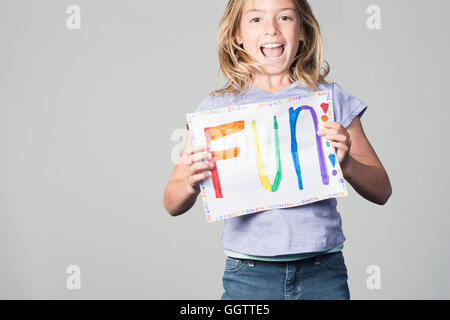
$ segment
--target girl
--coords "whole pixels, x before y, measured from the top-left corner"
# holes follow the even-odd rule
[[[383,206],[391,195],[391,186],[386,172],[364,133],[360,120],[367,107],[363,102],[343,90],[338,84],[324,81],[330,70],[328,63],[322,72],[321,67],[323,50],[320,29],[307,0],[229,0],[218,31],[220,68],[228,83],[220,90],[214,91],[204,99],[196,111],[281,99],[318,90],[330,90],[333,95],[335,122],[327,122],[318,133],[332,143],[345,178],[360,195],[372,202]],[[249,215],[235,217],[224,221],[222,243],[227,256],[223,278],[224,292],[221,299],[350,299],[347,270],[342,253],[344,238],[336,197],[296,207],[269,210]],[[181,215],[193,206],[200,191],[199,183],[210,177],[209,170],[214,167],[214,160],[203,145],[193,146],[188,133],[183,153],[165,189],[164,206],[172,216]]]

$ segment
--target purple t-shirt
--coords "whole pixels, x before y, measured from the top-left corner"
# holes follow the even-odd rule
[[[337,208],[337,198],[331,198],[296,207],[266,210],[252,214],[234,217],[224,221],[224,228],[222,234],[222,246],[227,249],[249,255],[266,256],[272,256],[327,251],[344,242],[346,238],[343,233],[341,218]],[[298,81],[274,93],[258,88],[250,87],[246,93],[216,96],[208,95],[194,112],[210,110],[235,105],[249,104],[266,101],[277,100],[314,91],[301,82]],[[341,123],[346,129],[356,116],[362,116],[367,107],[362,101],[346,92],[335,83],[317,84],[317,91],[332,91],[335,122]]]

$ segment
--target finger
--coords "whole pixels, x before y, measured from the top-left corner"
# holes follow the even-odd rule
[[[192,165],[191,167],[193,172],[195,172],[203,170],[209,170],[215,167],[213,161],[202,161],[204,162],[199,162]]]
[[[330,121],[325,123],[329,125],[327,126],[338,129],[342,127],[343,127],[341,123],[336,121]]]
[[[334,134],[338,133],[337,129],[325,129],[321,128],[323,129],[318,130],[317,134],[319,135]]]
[[[187,147],[186,152],[187,155],[190,155],[194,153],[203,151],[207,149],[206,145],[191,145]]]
[[[204,172],[199,174],[194,175],[189,178],[189,183],[192,185],[196,185],[201,181],[205,180],[210,177],[210,173],[208,172]]]
[[[325,138],[330,141],[336,141],[345,143],[347,141],[347,137],[343,135],[326,135]]]
[[[321,128],[336,128],[338,127],[338,123],[333,121],[329,121],[325,122],[322,122],[321,124]]]
[[[335,141],[334,136],[332,135],[327,135],[322,138],[329,142],[331,142]]]
[[[192,161],[195,162],[203,161],[207,160],[211,160],[212,158],[211,154],[206,151],[200,151],[202,152],[197,152],[191,155]]]
[[[345,152],[346,152],[350,149],[349,148],[345,143],[333,141],[330,143],[336,148]]]
[[[186,167],[190,165],[192,162],[191,156],[190,155],[186,153],[187,154],[183,154],[182,158],[182,162],[184,165],[186,170]]]
[[[188,153],[189,154],[193,154],[199,152],[205,151],[207,150],[207,146],[205,145],[194,145],[196,146],[192,146]]]
[[[207,161],[203,162],[201,162],[191,165],[190,170],[190,175],[193,175],[201,172],[206,170],[210,170],[214,168],[214,166],[213,162]]]
[[[191,165],[196,162],[213,159],[212,158],[211,155],[206,151],[202,151],[204,152],[197,152],[193,154],[188,155],[183,159],[186,166]]]

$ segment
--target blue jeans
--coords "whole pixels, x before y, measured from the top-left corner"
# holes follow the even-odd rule
[[[328,300],[350,300],[350,295],[347,280],[348,279],[347,270],[342,251],[332,253],[328,253],[302,260],[283,262],[270,262],[255,260],[231,258],[227,256],[225,270],[223,276],[223,286],[225,291],[222,296],[222,300]]]

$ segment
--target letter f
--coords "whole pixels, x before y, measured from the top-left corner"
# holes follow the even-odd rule
[[[207,152],[211,154],[214,162],[214,167],[211,171],[213,184],[216,196],[216,198],[223,198],[216,162],[216,161],[220,160],[224,160],[237,157],[241,150],[240,148],[236,147],[222,150],[212,151],[210,145],[212,140],[216,140],[235,133],[242,131],[244,128],[244,120],[227,123],[217,126],[204,128],[204,131],[206,139]]]

